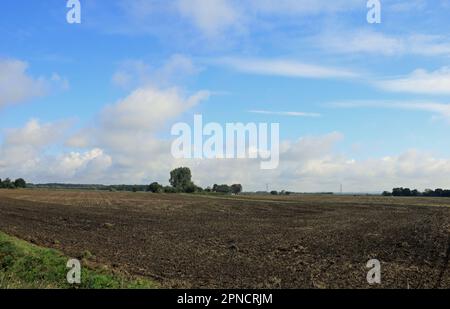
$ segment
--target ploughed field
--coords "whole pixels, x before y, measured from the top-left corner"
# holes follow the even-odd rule
[[[450,199],[428,198],[402,198],[304,195],[300,196],[274,197],[255,196],[221,197],[134,193],[30,190],[4,191],[0,192],[0,231],[42,246],[58,249],[70,256],[82,258],[88,251],[93,262],[134,275],[152,278],[169,288],[368,288],[366,263],[372,258],[381,261],[382,283],[377,288],[450,288]]]

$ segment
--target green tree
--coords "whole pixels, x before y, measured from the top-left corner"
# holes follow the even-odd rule
[[[185,167],[181,167],[171,171],[170,175],[170,179],[169,181],[171,185],[179,191],[184,192],[187,190],[185,189],[191,189],[193,185],[192,179],[192,175],[190,169]]]
[[[179,193],[176,191],[178,190],[173,187],[169,186],[165,186],[163,189],[163,192],[166,193]]]
[[[3,180],[1,184],[2,184],[2,188],[10,189],[14,189],[15,187],[14,183],[8,178],[4,179],[6,180]]]
[[[150,184],[147,191],[149,192],[156,193],[161,193],[163,190],[164,189],[163,186],[156,182],[155,182],[151,184]]]
[[[225,184],[221,185],[218,185],[216,188],[215,192],[219,193],[228,194],[232,192],[231,187]]]
[[[183,192],[188,193],[194,193],[198,191],[197,186],[193,183],[192,182],[188,184],[183,188]]]
[[[420,196],[420,192],[416,189],[415,189],[411,191],[411,195],[416,197],[419,196]],[[443,190],[442,192],[444,192]]]
[[[24,179],[20,178],[18,180],[17,178],[14,182],[16,188],[26,188],[26,181]]]
[[[241,184],[233,184],[231,187],[231,191],[232,193],[237,195],[238,194],[242,192],[243,188]]]

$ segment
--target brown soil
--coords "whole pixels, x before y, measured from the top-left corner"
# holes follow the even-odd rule
[[[450,288],[450,199],[319,196],[263,197],[228,197],[218,198],[201,196],[69,191],[22,190],[18,191],[0,191],[0,230],[42,246],[58,249],[73,257],[81,257],[89,251],[94,261],[136,275],[147,276],[161,282],[164,287],[174,288],[368,288],[366,263],[371,259],[379,259],[382,264],[382,284],[378,288]]]

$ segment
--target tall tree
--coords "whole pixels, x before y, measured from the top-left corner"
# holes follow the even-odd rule
[[[181,167],[171,171],[170,175],[170,179],[169,181],[172,186],[178,190],[185,192],[189,187],[189,189],[193,186],[192,179],[192,175],[190,169],[185,167]]]
[[[26,188],[26,181],[24,179],[20,178],[18,180],[17,178],[14,182],[16,188]]]
[[[243,188],[241,184],[234,184],[231,186],[231,190],[233,194],[238,194],[242,192]]]

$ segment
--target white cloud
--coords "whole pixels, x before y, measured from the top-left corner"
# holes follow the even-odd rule
[[[450,67],[445,67],[433,72],[429,72],[425,70],[419,69],[413,72],[408,76],[399,78],[382,80],[375,83],[375,85],[384,90],[395,92],[402,92],[418,94],[424,94],[445,95],[450,94]]]
[[[264,171],[260,170],[258,161],[252,160],[218,160],[186,161],[178,163],[191,168],[196,182],[203,186],[211,185],[215,183],[243,183],[245,190],[266,190],[266,184],[270,184],[271,189],[301,192],[339,192],[339,185],[343,183],[345,192],[380,192],[400,186],[405,186],[422,190],[431,187],[450,187],[450,181],[447,176],[450,171],[450,158],[438,158],[432,154],[415,150],[410,150],[397,155],[390,155],[382,157],[357,160],[339,153],[334,149],[343,138],[341,133],[331,133],[321,136],[309,136],[293,142],[289,141],[283,141],[281,149],[280,164],[278,169]],[[213,177],[210,171],[214,171]]]
[[[47,89],[45,80],[41,78],[36,79],[28,75],[27,72],[28,65],[24,62],[17,60],[0,60],[0,108],[6,105],[18,103],[28,100],[32,98],[44,95],[46,93]]]
[[[123,149],[103,147],[88,146],[85,151],[56,153],[45,151],[63,141],[62,135],[58,136],[52,132],[64,132],[67,124],[63,123],[42,124],[33,119],[22,128],[7,131],[4,142],[0,147],[0,174],[4,177],[23,177],[30,181],[37,182],[114,183],[147,183],[151,181],[158,181],[166,184],[169,171],[177,166],[189,166],[192,170],[195,182],[205,187],[216,183],[243,183],[245,190],[264,190],[267,183],[274,189],[306,192],[317,191],[337,191],[342,182],[346,191],[360,192],[388,190],[397,186],[408,186],[423,190],[428,187],[450,187],[450,181],[447,176],[450,171],[450,159],[437,157],[429,153],[412,150],[396,155],[357,160],[336,151],[336,147],[345,137],[337,132],[319,136],[308,136],[295,141],[285,141],[281,143],[280,164],[278,170],[260,170],[259,160],[174,160],[170,154],[170,142],[148,135],[146,140],[135,129],[127,133],[127,139],[119,143]]]
[[[248,112],[251,112],[249,113],[268,115],[282,116],[299,117],[320,117],[321,115],[322,114],[316,113],[312,113],[292,111],[286,112],[273,111],[257,110],[253,110]]]
[[[183,97],[178,89],[174,88],[165,90],[161,90],[151,87],[137,89],[124,99],[119,101],[115,104],[108,106],[102,111],[100,119],[102,126],[107,129],[133,130],[144,131],[157,129],[167,121],[181,114],[194,106],[203,100],[207,99],[210,95],[208,91],[201,91],[189,97]]]
[[[362,31],[348,32],[342,31],[338,33],[329,33],[323,34],[316,38],[318,45],[328,52],[335,53],[370,53],[388,55],[403,53],[405,49],[404,42],[396,38],[388,36],[378,32],[372,31]]]
[[[417,34],[409,37],[406,42],[405,45],[410,47],[410,53],[419,55],[430,56],[440,56],[438,55],[446,56],[450,56],[450,38],[448,37],[437,35],[431,35]]]
[[[274,15],[291,16],[315,15],[325,13],[333,13],[351,10],[357,8],[365,8],[365,2],[360,0],[336,0],[332,1],[326,0],[253,0],[247,1],[225,0],[177,0],[177,7],[180,14],[185,17],[190,19],[199,30],[208,37],[212,38],[231,30],[239,32],[245,32],[244,29],[248,28],[249,24],[256,23],[267,17],[269,18]]]
[[[117,86],[124,88],[146,83],[148,82],[151,70],[149,65],[147,65],[144,61],[140,60],[126,60],[120,64],[119,68],[114,74],[112,78],[112,82]]]
[[[124,88],[132,88],[150,85],[161,87],[165,87],[168,85],[174,85],[188,77],[196,74],[201,71],[201,68],[197,67],[192,60],[192,59],[185,55],[179,54],[174,54],[159,67],[153,68],[148,64],[142,60],[128,60],[124,61],[120,64],[118,69],[114,74],[111,81],[117,86]]]
[[[201,68],[197,67],[194,63],[191,58],[181,54],[174,54],[168,59],[160,69],[156,70],[155,74],[157,79],[165,81],[167,83],[173,83],[175,79],[179,79],[186,76],[191,76],[196,74],[200,72]]]
[[[416,111],[423,111],[431,113],[450,121],[450,104],[445,103],[433,102],[428,102],[424,101],[420,102],[408,101],[409,102],[393,101],[385,101],[379,100],[377,101],[357,101],[335,102],[330,104],[330,106],[341,108],[375,108],[394,109],[398,109]]]
[[[424,56],[450,56],[450,38],[445,36],[421,34],[399,35],[387,35],[381,32],[370,30],[349,31],[343,30],[338,32],[334,32],[323,33],[316,37],[313,41],[325,51],[331,53],[352,53],[375,54],[379,54],[387,56],[408,54]]]
[[[38,148],[51,144],[60,139],[63,131],[71,124],[67,121],[63,121],[54,123],[41,124],[37,119],[31,119],[23,128],[17,129],[12,129],[6,130],[5,143],[9,145],[25,145]]]
[[[102,149],[112,160],[107,174],[98,174],[96,179],[102,179],[107,183],[121,183],[125,182],[136,183],[150,181],[152,176],[161,181],[167,178],[167,169],[174,161],[170,154],[171,143],[156,136],[173,121],[185,112],[201,102],[209,98],[209,91],[200,91],[189,96],[183,95],[181,91],[175,88],[165,89],[159,89],[154,87],[146,86],[135,90],[127,97],[115,103],[104,108],[99,114],[97,124],[90,128],[84,129],[71,137],[66,143],[69,146],[80,148],[95,148]]]
[[[212,62],[224,66],[240,72],[259,75],[277,76],[297,78],[352,78],[357,76],[356,73],[346,69],[334,68],[326,67],[318,65],[307,64],[296,61],[283,59],[268,59],[246,58],[223,58]]]
[[[239,26],[240,18],[240,14],[236,6],[233,5],[232,1],[224,0],[177,0],[177,7],[181,15],[191,20],[197,28],[201,30],[207,37],[214,37],[229,28],[235,28]]]
[[[49,181],[49,182],[58,181],[62,182],[69,181],[81,182],[86,181],[93,181],[101,178],[96,178],[111,165],[112,159],[101,150],[97,148],[83,152],[76,152],[64,153],[59,146],[64,141],[67,131],[71,124],[71,121],[62,121],[50,123],[42,123],[36,119],[32,119],[25,124],[22,128],[10,129],[5,131],[3,142],[0,145],[0,176],[15,178],[22,177],[34,182]],[[50,149],[60,149],[56,151]]]
[[[83,128],[75,134],[73,134],[69,137],[67,139],[64,143],[64,146],[71,148],[88,148],[92,143],[92,133],[90,128],[84,127],[86,128]]]
[[[42,77],[34,78],[27,73],[28,67],[28,63],[18,60],[10,60],[0,59],[0,108],[9,105],[23,102],[46,94],[54,87],[65,89],[69,87],[68,82],[66,79],[55,73],[49,78]]]
[[[143,32],[155,34],[163,30],[162,23],[165,27],[169,24],[179,32],[180,28],[185,33],[191,34],[192,28],[183,23],[179,23],[180,16],[188,21],[198,31],[208,39],[215,39],[225,34],[232,35],[246,33],[252,25],[258,25],[276,15],[280,17],[291,17],[329,13],[345,12],[356,9],[365,9],[367,3],[363,0],[280,0],[276,1],[270,0],[176,0],[169,4],[164,0],[121,0],[118,5],[124,12],[127,18],[125,22],[113,24],[108,27],[120,32]]]
[[[49,162],[49,166],[46,177],[50,179],[57,179],[70,180],[80,182],[86,181],[90,183],[95,181],[104,179],[103,173],[108,171],[108,170],[112,164],[112,158],[108,155],[104,153],[104,151],[98,148],[94,148],[85,152],[72,152],[60,155],[55,157],[53,163]]]

